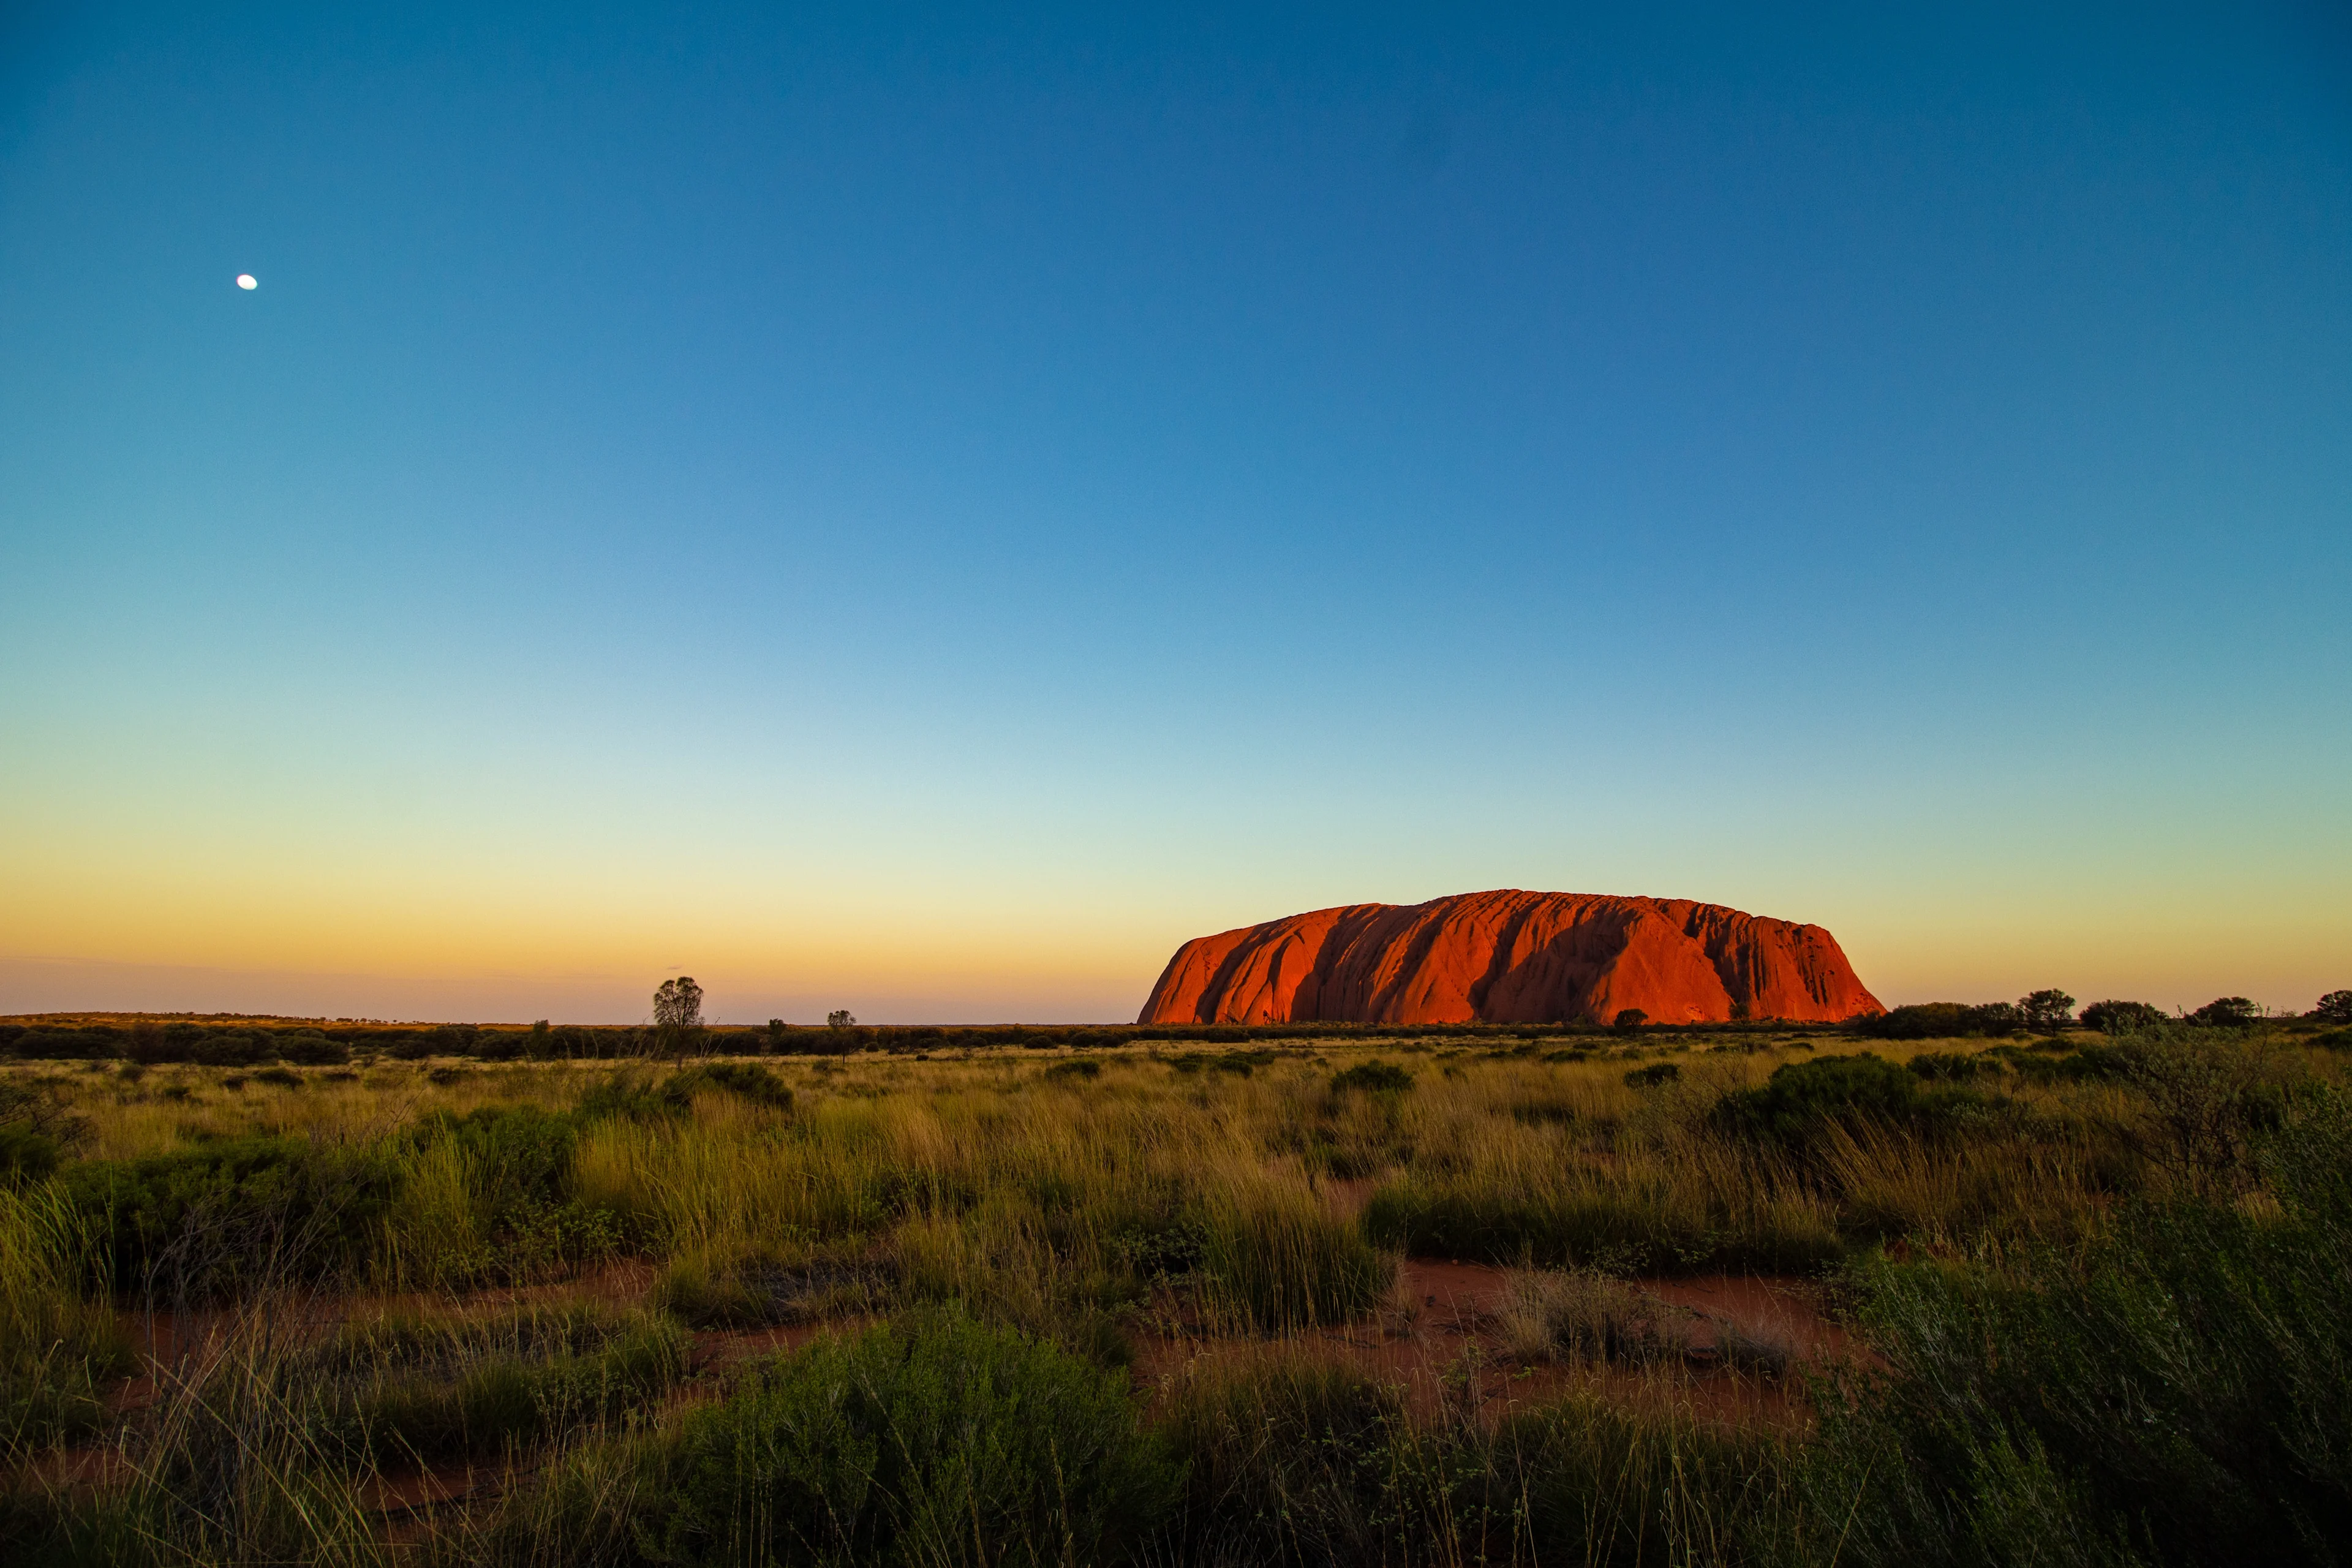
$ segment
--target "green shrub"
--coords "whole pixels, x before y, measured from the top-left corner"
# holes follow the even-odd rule
[[[1399,1094],[1412,1088],[1412,1076],[1409,1070],[1376,1058],[1345,1069],[1334,1075],[1330,1080],[1330,1089],[1335,1094],[1352,1090],[1373,1094]]]
[[[2148,1108],[2142,1149],[2180,1190],[2200,1196],[2230,1195],[2244,1189],[2252,1178],[2252,1148],[2257,1135],[2279,1126],[2288,1110],[2290,1061],[2282,1058],[2263,1039],[2240,1030],[2188,1027],[2145,1032],[2116,1048],[2116,1067]]]
[[[1700,1421],[1686,1410],[1654,1410],[1585,1394],[1521,1410],[1505,1418],[1481,1450],[1456,1516],[1480,1521],[1492,1535],[1512,1526],[1533,1562],[1644,1568],[1652,1564],[1742,1561],[1749,1540],[1776,1521],[1785,1448],[1769,1436]]]
[[[425,1117],[404,1137],[403,1181],[383,1226],[383,1267],[391,1277],[414,1285],[461,1286],[496,1279],[514,1282],[608,1258],[620,1250],[627,1238],[622,1215],[575,1201],[572,1171],[583,1118],[529,1106],[485,1107],[461,1116],[441,1111]]]
[[[2003,1060],[2023,1079],[2037,1082],[2117,1081],[2129,1078],[2136,1047],[2128,1042],[2117,1046],[2086,1045],[2070,1052],[2053,1053],[2021,1050],[2013,1047],[1996,1047],[1985,1054]]]
[[[665,1094],[682,1094],[689,1099],[696,1091],[713,1090],[730,1094],[754,1104],[780,1110],[790,1110],[794,1100],[793,1089],[772,1069],[756,1063],[714,1061],[691,1068],[662,1087]]]
[[[1502,1563],[1636,1565],[1741,1562],[1779,1500],[1780,1444],[1711,1427],[1685,1413],[1659,1414],[1583,1397],[1515,1410],[1493,1427],[1449,1410],[1416,1420],[1398,1389],[1346,1364],[1295,1352],[1223,1364],[1202,1363],[1171,1393],[1161,1426],[1188,1469],[1184,1502],[1152,1556],[1161,1562],[1282,1565]]]
[[[792,1262],[769,1252],[719,1258],[697,1250],[671,1258],[656,1277],[646,1296],[647,1308],[668,1314],[695,1328],[750,1326],[807,1321],[870,1311],[880,1287],[888,1282],[888,1270],[875,1265],[854,1266],[805,1255]]]
[[[646,1307],[696,1328],[750,1326],[777,1321],[774,1299],[755,1278],[738,1268],[717,1267],[702,1253],[691,1253],[670,1259],[657,1274],[645,1299]]]
[[[206,1033],[190,1043],[188,1058],[201,1066],[250,1067],[276,1056],[274,1043],[265,1041],[253,1034],[241,1031],[223,1030]]]
[[[1220,1053],[1186,1052],[1169,1058],[1170,1068],[1181,1073],[1209,1071],[1223,1072],[1244,1078],[1251,1077],[1255,1069],[1276,1059],[1276,1052],[1229,1050]]]
[[[681,1329],[658,1318],[576,1310],[465,1323],[383,1322],[347,1334],[312,1358],[319,1378],[331,1389],[328,1425],[343,1452],[389,1464],[490,1454],[645,1408],[684,1376],[688,1337]]]
[[[1426,1505],[1429,1488],[1416,1485],[1411,1427],[1401,1393],[1352,1366],[1293,1351],[1223,1364],[1199,1362],[1172,1392],[1159,1425],[1187,1477],[1182,1503],[1155,1559],[1178,1563],[1327,1564],[1419,1560],[1402,1536],[1406,1500]],[[1425,1535],[1427,1507],[1412,1510]]]
[[[1101,1065],[1097,1060],[1080,1058],[1059,1062],[1046,1068],[1042,1076],[1048,1080],[1094,1079],[1101,1074]]]
[[[355,1262],[392,1194],[395,1182],[390,1163],[378,1153],[328,1147],[289,1139],[249,1138],[215,1142],[189,1151],[128,1161],[86,1163],[68,1166],[58,1179],[66,1197],[100,1240],[95,1260],[118,1289],[205,1297],[335,1275]]]
[[[1800,1150],[1811,1145],[1833,1120],[1861,1118],[1907,1125],[1915,1131],[1928,1131],[1963,1109],[1987,1103],[1979,1092],[1959,1088],[1929,1088],[1898,1064],[1867,1052],[1788,1063],[1777,1068],[1764,1086],[1727,1094],[1712,1113],[1718,1130]]]
[[[2334,1090],[2312,1096],[2299,1120],[2263,1141],[2259,1156],[2282,1211],[2273,1216],[2220,1203],[2130,1209],[2082,1255],[2031,1251],[1993,1266],[1875,1263],[1855,1279],[1864,1338],[1888,1359],[1888,1375],[1823,1390],[1822,1438],[1802,1470],[1817,1520],[1848,1520],[1847,1561],[1863,1563],[1975,1563],[2016,1561],[2335,1563],[2352,1531],[2352,1401],[2346,1398],[2352,1325],[2340,1302],[2352,1269],[2352,1101]]]
[[[314,1030],[305,1030],[280,1037],[276,1047],[282,1060],[299,1065],[318,1066],[340,1066],[349,1062],[352,1055],[349,1046],[331,1039]]]
[[[0,1456],[89,1428],[104,1415],[99,1388],[108,1376],[129,1370],[132,1360],[104,1297],[87,1221],[52,1188],[43,1184],[20,1191],[0,1189]]]
[[[1627,1087],[1638,1089],[1654,1087],[1676,1080],[1681,1075],[1681,1066],[1673,1062],[1658,1062],[1630,1070],[1624,1076],[1623,1080]]]
[[[0,1186],[14,1186],[37,1181],[54,1172],[71,1151],[88,1141],[89,1124],[50,1084],[13,1077],[0,1077]]]
[[[685,1073],[677,1074],[659,1083],[652,1082],[641,1072],[624,1068],[590,1089],[577,1102],[576,1114],[584,1121],[609,1119],[646,1122],[681,1119],[692,1113],[692,1094]]]
[[[466,1155],[470,1174],[488,1208],[497,1215],[525,1202],[554,1203],[566,1196],[578,1133],[576,1118],[530,1106],[485,1107],[459,1116],[440,1110],[423,1117],[409,1134],[418,1146],[445,1140]]]
[[[2111,999],[2092,1003],[2082,1011],[2079,1021],[2084,1026],[2112,1035],[2128,1033],[2160,1026],[2170,1020],[2162,1010],[2146,1003]]]
[[[1965,1081],[1999,1071],[2000,1062],[1986,1056],[1959,1052],[1921,1052],[1909,1058],[1904,1065],[1914,1076],[1926,1080],[1938,1082]]]
[[[1797,1211],[1772,1210],[1738,1225],[1675,1205],[1662,1194],[1600,1190],[1566,1193],[1532,1193],[1492,1184],[1460,1183],[1426,1176],[1412,1176],[1381,1184],[1370,1197],[1360,1222],[1368,1239],[1413,1256],[1576,1268],[1681,1273],[1725,1268],[1805,1273],[1843,1258],[1845,1248],[1833,1231]]]
[[[21,1122],[0,1122],[0,1186],[16,1186],[41,1180],[53,1173],[62,1162],[65,1152],[56,1139],[38,1133]]]
[[[1119,1562],[1167,1510],[1180,1479],[1162,1446],[1143,1433],[1125,1376],[1101,1371],[1049,1344],[946,1312],[925,1312],[845,1341],[824,1340],[768,1369],[723,1404],[689,1414],[664,1463],[667,1487],[647,1498],[642,1534],[665,1562],[688,1564],[782,1561],[845,1564],[1090,1564]]]
[[[2023,1016],[2014,1004],[2000,1003],[1975,1005],[1952,1003],[1930,1003],[1902,1005],[1881,1014],[1850,1019],[1845,1026],[1855,1033],[1880,1039],[1908,1040],[1985,1035],[1995,1036],[2015,1034],[2023,1025]]]
[[[1253,1329],[1280,1331],[1345,1323],[1360,1317],[1382,1297],[1395,1276],[1394,1260],[1375,1247],[1359,1227],[1329,1214],[1312,1195],[1276,1189],[1249,1194],[1213,1205],[1202,1217],[1199,1264],[1208,1299],[1215,1307]]]

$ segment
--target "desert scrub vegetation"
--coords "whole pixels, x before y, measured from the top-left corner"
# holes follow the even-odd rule
[[[1168,1507],[1181,1475],[1164,1441],[1146,1429],[1126,1379],[1017,1331],[979,1323],[950,1309],[922,1309],[851,1337],[823,1340],[799,1354],[758,1366],[724,1400],[689,1411],[671,1427],[617,1454],[578,1456],[547,1498],[529,1498],[490,1531],[518,1552],[541,1551],[567,1529],[583,1532],[575,1548],[587,1560],[710,1564],[752,1562],[1034,1564],[1118,1561],[1129,1555]],[[618,1468],[633,1470],[623,1501],[561,1494]]]
[[[2352,1168],[2341,1053],[2286,1033],[2172,1025],[2036,1039],[1786,1039],[1767,1036],[1326,1039],[1195,1047],[650,1062],[320,1054],[265,1082],[252,1062],[127,1061],[5,1069],[26,1148],[0,1185],[0,1559],[57,1562],[1508,1563],[2089,1563],[2335,1562],[2347,1537]],[[1811,1281],[1858,1351],[1838,1364],[1673,1293],[1727,1271]],[[1444,1269],[1486,1292],[1468,1307],[1441,1299]]]

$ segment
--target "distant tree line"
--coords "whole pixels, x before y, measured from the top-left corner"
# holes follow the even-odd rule
[[[761,1026],[663,1022],[646,1026],[418,1024],[409,1025],[193,1020],[60,1021],[0,1024],[0,1055],[43,1059],[117,1059],[237,1067],[280,1059],[300,1065],[336,1065],[365,1053],[405,1060],[448,1055],[491,1061],[608,1059],[692,1054],[734,1056],[832,1056],[857,1052],[919,1053],[1008,1047],[1093,1049],[1139,1044],[1239,1045],[1355,1036],[1399,1040],[1533,1041],[1579,1037],[1606,1037],[1622,1031],[1597,1024],[1468,1024],[1359,1025],[1327,1023],[1218,1025],[793,1026],[775,1019]],[[1642,1026],[1643,1035],[1818,1032],[1835,1026],[1749,1021],[1727,1024]]]
[[[2074,998],[2055,988],[2035,991],[2017,1001],[1975,1005],[1948,1002],[1905,1005],[1880,1015],[1849,1021],[1849,1031],[1873,1038],[1904,1040],[1979,1036],[1998,1037],[2022,1033],[2054,1034],[2074,1026],[2115,1035],[2174,1021],[2175,1016],[2147,1003],[2107,998],[2089,1005],[2074,1015]],[[2183,1022],[2211,1027],[2245,1027],[2264,1020],[2264,1009],[2243,996],[2224,996],[2179,1016]],[[2328,993],[2306,1018],[2316,1025],[2352,1024],[2352,991]]]
[[[1608,1026],[1598,1023],[1364,1025],[1325,1023],[1223,1025],[792,1026],[775,1019],[763,1026],[707,1026],[683,1002],[667,1017],[646,1026],[419,1024],[415,1025],[229,1019],[0,1022],[0,1056],[46,1060],[111,1060],[235,1067],[278,1061],[326,1067],[346,1063],[357,1053],[408,1060],[455,1056],[488,1061],[616,1059],[684,1055],[833,1056],[856,1052],[915,1054],[1008,1047],[1094,1049],[1141,1044],[1239,1045],[1360,1036],[1381,1039],[1527,1042],[1578,1037],[1818,1034],[1835,1029],[1869,1038],[1899,1040],[2048,1032],[2072,1026],[2120,1033],[2174,1016],[2145,1003],[2105,1000],[2072,1014],[2073,998],[2047,990],[2009,1004],[1914,1004],[1841,1026],[1769,1020],[1675,1026],[1622,1018]],[[2225,997],[2186,1016],[2194,1023],[2240,1026],[2261,1020],[2262,1010],[2245,998]],[[2305,1018],[2318,1025],[2352,1026],[2352,991],[2336,991]]]

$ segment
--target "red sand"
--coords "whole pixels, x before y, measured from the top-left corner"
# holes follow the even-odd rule
[[[1726,1324],[1750,1340],[1787,1348],[1792,1369],[1832,1367],[1858,1353],[1843,1331],[1822,1316],[1817,1286],[1787,1278],[1715,1276],[1629,1281],[1637,1289],[1671,1308],[1689,1308],[1690,1357],[1665,1359],[1640,1368],[1593,1363],[1515,1363],[1503,1355],[1497,1321],[1510,1304],[1508,1271],[1483,1264],[1410,1258],[1401,1266],[1398,1296],[1413,1310],[1410,1322],[1392,1311],[1380,1321],[1312,1332],[1294,1342],[1402,1386],[1412,1406],[1426,1413],[1446,1402],[1449,1379],[1456,1404],[1473,1391],[1479,1414],[1490,1419],[1521,1405],[1580,1390],[1624,1403],[1678,1405],[1713,1421],[1792,1426],[1807,1417],[1794,1378],[1773,1378],[1720,1362],[1712,1353]],[[1199,1359],[1244,1359],[1276,1352],[1284,1341],[1172,1335],[1140,1347],[1138,1382],[1161,1394]]]

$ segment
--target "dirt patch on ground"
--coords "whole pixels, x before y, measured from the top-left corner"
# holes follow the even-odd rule
[[[1500,1328],[1514,1304],[1510,1271],[1484,1264],[1408,1258],[1387,1303],[1363,1322],[1307,1332],[1292,1340],[1193,1332],[1175,1308],[1160,1314],[1163,1332],[1139,1335],[1133,1374],[1139,1388],[1159,1398],[1203,1361],[1237,1361],[1301,1351],[1336,1360],[1398,1386],[1419,1413],[1468,1407],[1493,1420],[1518,1406],[1580,1392],[1630,1405],[1680,1408],[1719,1422],[1794,1427],[1810,1418],[1801,1394],[1802,1373],[1873,1357],[1823,1314],[1821,1288],[1798,1279],[1722,1275],[1630,1281],[1681,1326],[1680,1349],[1634,1364],[1577,1359],[1514,1360]],[[134,1422],[232,1345],[263,1336],[296,1343],[312,1342],[343,1324],[394,1313],[459,1321],[526,1308],[594,1302],[623,1309],[641,1305],[656,1270],[643,1262],[621,1262],[547,1284],[473,1290],[278,1300],[267,1310],[125,1312],[121,1323],[139,1354],[139,1369],[108,1393],[110,1414]],[[529,1465],[472,1462],[390,1469],[365,1479],[362,1496],[395,1541],[440,1509],[476,1507],[499,1495]],[[709,1328],[695,1334],[687,1377],[659,1403],[667,1411],[723,1396],[745,1363],[799,1350],[820,1337],[856,1332],[873,1320],[860,1316],[737,1329]],[[17,1473],[48,1489],[80,1490],[126,1479],[129,1466],[120,1436],[31,1455]],[[1324,1195],[1335,1213],[1358,1214],[1374,1184],[1368,1180],[1325,1183]],[[1780,1365],[1759,1365],[1758,1346],[1779,1354]]]
[[[1823,1316],[1819,1288],[1796,1279],[1727,1275],[1630,1281],[1680,1326],[1684,1349],[1631,1363],[1574,1359],[1516,1360],[1508,1352],[1498,1327],[1514,1304],[1510,1272],[1489,1265],[1410,1258],[1402,1264],[1391,1303],[1371,1321],[1308,1332],[1298,1343],[1402,1388],[1412,1406],[1425,1413],[1466,1401],[1490,1418],[1518,1405],[1573,1392],[1591,1393],[1617,1402],[1680,1406],[1709,1419],[1792,1426],[1807,1419],[1801,1374],[1853,1358],[1856,1351],[1842,1330]],[[1282,1342],[1269,1338],[1172,1333],[1140,1345],[1136,1372],[1139,1384],[1162,1396],[1202,1359],[1243,1359],[1276,1352]]]

